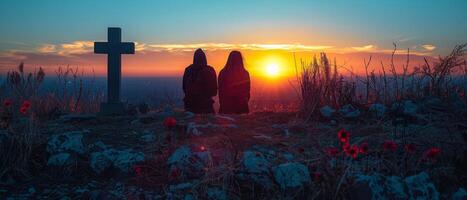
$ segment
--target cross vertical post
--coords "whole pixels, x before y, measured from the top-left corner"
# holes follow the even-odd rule
[[[103,102],[101,105],[101,114],[106,115],[119,115],[124,114],[124,106],[120,99],[121,81],[121,54],[135,54],[135,47],[134,43],[130,42],[121,42],[121,28],[110,27],[108,30],[108,42],[94,42],[94,53],[99,54],[108,54],[107,61],[108,66],[107,89],[107,102]]]

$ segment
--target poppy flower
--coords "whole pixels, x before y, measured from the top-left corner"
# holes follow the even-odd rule
[[[141,166],[137,165],[133,166],[133,169],[135,173],[137,176],[141,176],[142,175],[142,171]]]
[[[361,144],[359,149],[359,153],[363,154],[367,154],[368,152],[369,147],[367,142],[365,142]]]
[[[397,149],[397,144],[393,141],[392,141],[388,140],[390,141],[385,141],[383,144],[383,149],[386,150],[396,151]]]
[[[26,108],[26,109],[30,108],[31,104],[30,101],[26,100],[22,103],[24,104],[21,106]]]
[[[336,157],[339,153],[339,149],[335,147],[328,147],[326,150],[326,152],[329,156],[334,157]]]
[[[173,168],[170,173],[170,178],[173,179],[177,179],[180,175],[180,170],[177,168]]]
[[[408,153],[414,153],[416,149],[415,144],[411,143],[407,144],[404,146],[405,151]]]
[[[206,149],[207,148],[203,145],[201,145],[200,148],[201,151],[205,151]]]
[[[356,158],[358,157],[359,149],[357,145],[352,145],[349,149],[345,150],[346,154],[350,156],[355,159]]]
[[[28,109],[29,108],[27,108],[23,106],[24,107],[21,107],[19,111],[21,112],[19,113],[26,114]]]
[[[6,99],[5,101],[4,99],[3,105],[6,107],[8,107],[12,105],[12,101],[10,99]]]
[[[299,153],[303,154],[305,150],[303,147],[299,147],[298,150]]]
[[[433,159],[438,155],[439,155],[440,151],[440,149],[436,147],[433,147],[429,149],[425,152],[425,156],[428,158]]]
[[[347,131],[343,129],[342,129],[338,131],[338,137],[342,143],[346,143],[349,142],[350,137],[350,133]]]
[[[344,151],[349,149],[350,148],[350,144],[348,143],[344,143],[343,146],[342,146]]]
[[[171,129],[172,129],[176,126],[177,122],[175,118],[171,117],[169,117],[165,119],[163,123],[163,124],[166,128],[170,130]]]

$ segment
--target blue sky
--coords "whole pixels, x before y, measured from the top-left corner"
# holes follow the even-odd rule
[[[361,46],[374,43],[380,47],[391,47],[393,41],[400,41],[412,44],[433,44],[440,48],[447,47],[451,48],[456,43],[467,42],[467,1],[459,0],[442,1],[438,0],[388,1],[361,0],[349,1],[300,1],[296,0],[284,1],[223,1],[195,0],[155,1],[103,0],[99,1],[87,0],[44,0],[36,1],[14,0],[1,0],[0,5],[0,35],[1,49],[22,49],[45,43],[62,43],[80,40],[88,40],[105,39],[105,28],[109,26],[119,26],[124,29],[124,39],[148,43],[195,43],[216,42],[239,43],[297,43],[315,45],[350,46]]]
[[[256,0],[169,0],[163,1],[145,0],[0,0],[0,73],[4,73],[21,62],[25,62],[27,66],[48,66],[71,65],[96,67],[104,74],[106,63],[105,56],[92,54],[93,42],[107,40],[107,27],[116,26],[122,28],[123,40],[137,42],[137,55],[125,58],[123,62],[130,66],[134,73],[169,74],[176,75],[182,73],[184,66],[191,61],[190,51],[196,48],[219,52],[211,53],[215,66],[222,67],[229,50],[236,49],[246,53],[246,58],[254,63],[258,63],[273,54],[290,63],[292,52],[305,52],[304,57],[309,57],[318,52],[345,54],[350,56],[341,56],[344,62],[361,65],[362,55],[379,54],[383,57],[392,52],[393,42],[397,43],[402,55],[408,47],[413,54],[420,56],[447,55],[455,45],[467,42],[467,0],[394,0],[390,1],[364,0]],[[257,50],[273,51],[266,54]],[[248,55],[245,51],[258,51]],[[356,58],[353,53],[361,53]]]

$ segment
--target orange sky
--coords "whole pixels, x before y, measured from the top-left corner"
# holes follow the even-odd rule
[[[244,56],[245,66],[252,76],[265,76],[267,66],[272,64],[278,66],[280,76],[290,76],[295,74],[294,54],[299,67],[301,60],[309,62],[315,55],[319,56],[319,52],[327,52],[328,58],[332,61],[336,59],[339,72],[346,73],[349,69],[358,74],[363,73],[363,62],[371,55],[373,59],[370,68],[379,73],[382,61],[385,65],[390,65],[391,50],[377,49],[371,46],[355,47],[347,49],[339,49],[323,46],[311,46],[297,45],[293,46],[277,45],[254,45],[244,46],[240,45],[230,46],[226,44],[211,44],[205,46],[208,63],[215,68],[218,73],[224,65],[231,49],[244,48],[240,50]],[[90,75],[94,69],[95,76],[106,76],[106,55],[92,53],[92,43],[71,43],[60,48],[62,49],[42,47],[36,52],[10,52],[11,55],[0,60],[2,66],[9,66],[2,68],[2,73],[12,69],[20,62],[24,62],[28,70],[41,66],[45,68],[47,72],[53,72],[57,66],[67,66],[78,67]],[[137,43],[137,51],[135,55],[122,55],[122,70],[123,76],[136,77],[163,76],[181,76],[185,67],[192,63],[193,50],[201,45],[181,46],[155,45],[148,47]],[[410,57],[410,67],[420,65],[423,61],[423,57],[433,58],[426,52],[413,52]],[[400,50],[395,57],[396,66],[400,69],[406,61],[404,50]]]

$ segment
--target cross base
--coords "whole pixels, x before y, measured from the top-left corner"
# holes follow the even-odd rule
[[[102,102],[100,106],[100,115],[108,116],[111,115],[124,115],[125,113],[125,108],[124,103],[120,102]]]

